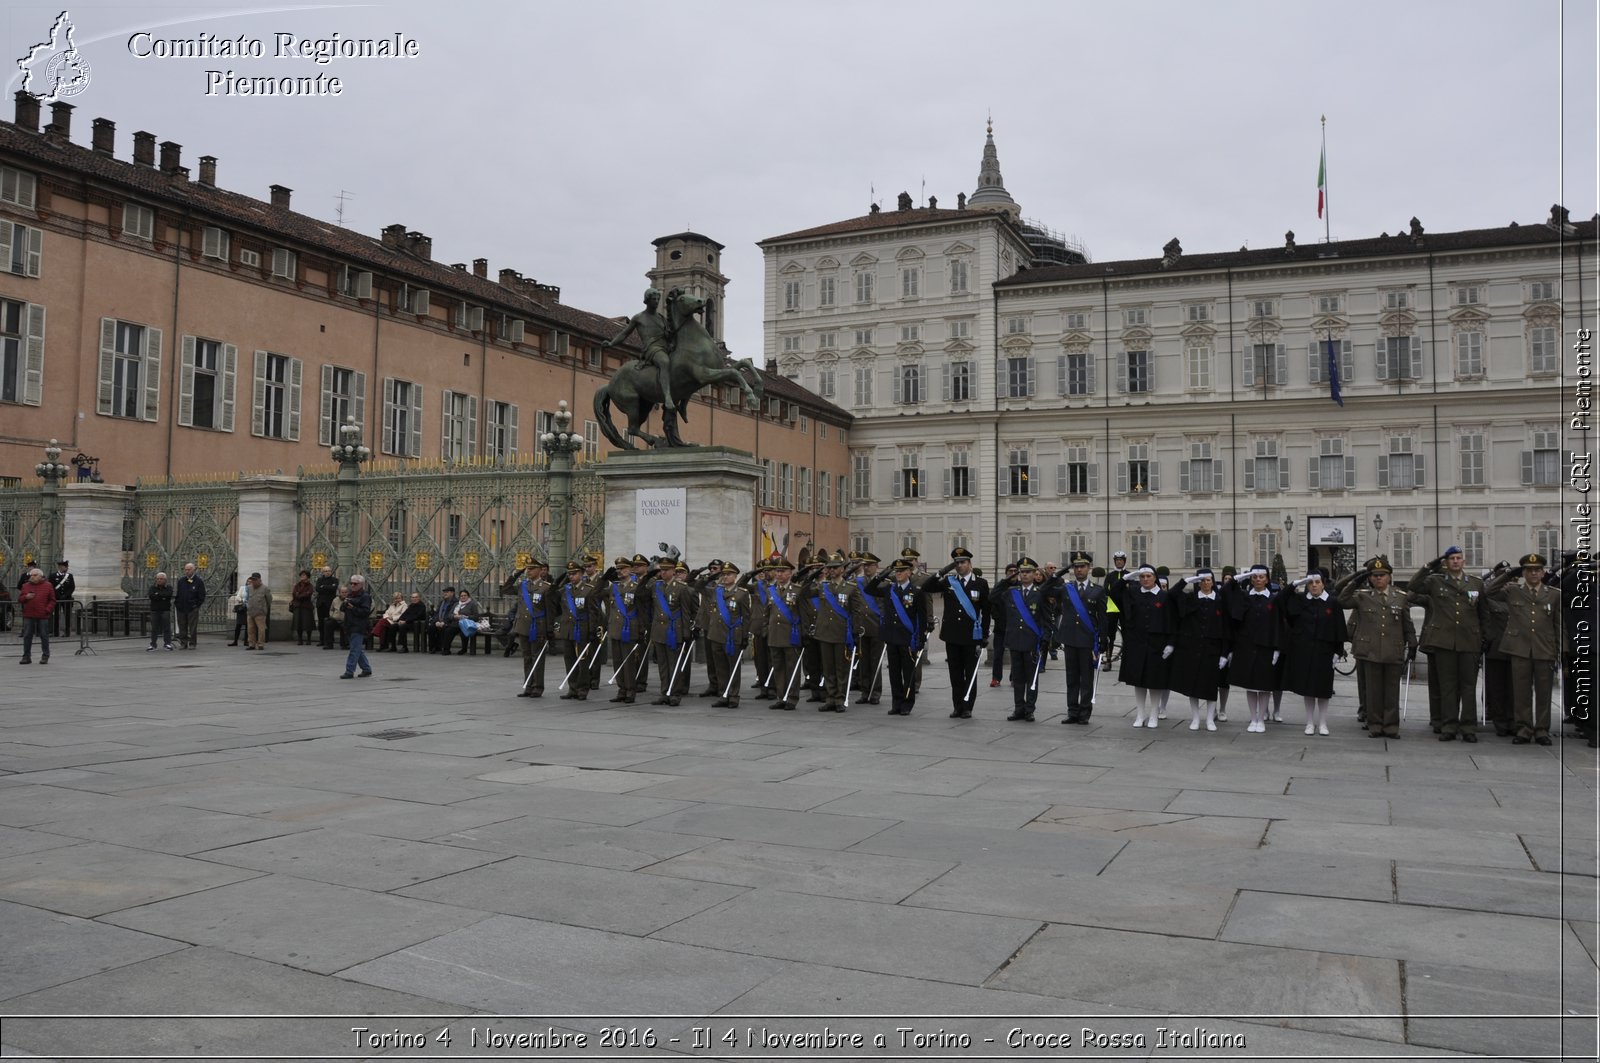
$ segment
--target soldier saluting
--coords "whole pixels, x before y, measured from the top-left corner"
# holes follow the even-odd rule
[[[1421,648],[1438,674],[1438,699],[1429,706],[1435,730],[1441,741],[1453,741],[1458,735],[1475,735],[1477,719],[1476,684],[1482,647],[1483,580],[1464,571],[1464,556],[1459,546],[1450,546],[1443,556],[1418,571],[1408,585],[1409,604],[1426,606],[1427,615],[1421,637]]]
[[[1506,629],[1501,641],[1501,649],[1510,659],[1516,732],[1512,743],[1551,745],[1550,726],[1553,680],[1563,644],[1563,602],[1560,590],[1544,583],[1546,560],[1533,552],[1519,560],[1521,582],[1509,582],[1519,571],[1508,569],[1492,581],[1487,592],[1491,609],[1506,613]]]
[[[1417,640],[1406,593],[1391,587],[1392,570],[1386,557],[1378,556],[1366,561],[1363,571],[1345,579],[1336,588],[1339,605],[1353,613],[1349,627],[1352,652],[1358,663],[1358,680],[1366,710],[1369,737],[1399,738],[1399,695],[1401,675],[1406,663],[1415,657]],[[1464,740],[1476,741],[1475,734],[1463,735]]]

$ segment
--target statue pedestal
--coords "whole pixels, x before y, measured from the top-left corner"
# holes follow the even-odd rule
[[[663,554],[662,543],[677,547],[690,567],[700,567],[714,558],[733,561],[747,571],[756,548],[755,500],[762,467],[749,453],[726,447],[692,447],[661,450],[611,452],[604,462],[593,467],[605,484],[605,568],[616,556]]]

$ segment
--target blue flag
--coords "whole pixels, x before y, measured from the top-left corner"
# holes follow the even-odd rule
[[[1343,407],[1339,369],[1339,362],[1336,344],[1331,337],[1327,341],[1327,370],[1330,388],[1330,397],[1334,402]]]

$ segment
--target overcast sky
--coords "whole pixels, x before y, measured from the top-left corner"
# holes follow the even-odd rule
[[[1596,212],[1596,26],[1593,0],[1347,0],[1319,4],[1265,0],[1106,3],[1077,0],[649,4],[395,0],[364,5],[276,5],[217,1],[203,5],[102,3],[69,6],[91,81],[75,102],[74,140],[85,145],[95,116],[117,123],[117,157],[128,158],[136,129],[182,144],[184,164],[216,154],[219,185],[265,199],[271,183],[293,187],[296,210],[332,222],[345,190],[344,225],[372,236],[394,221],[431,235],[438,261],[487,260],[562,288],[564,302],[613,317],[636,311],[657,236],[692,228],[726,245],[728,342],[737,355],[761,355],[763,265],[756,240],[866,213],[873,196],[889,210],[902,190],[948,207],[976,185],[987,116],[992,115],[1006,185],[1027,216],[1083,241],[1096,261],[1151,257],[1174,235],[1190,253],[1279,245],[1288,229],[1303,243],[1323,235],[1315,208],[1321,116],[1325,114],[1333,238],[1398,231],[1415,215],[1432,232],[1544,221],[1552,202],[1565,202],[1576,221]],[[276,35],[409,38],[416,58],[307,60],[274,56]],[[208,95],[208,69],[252,77],[339,77],[341,95],[290,99]],[[138,31],[157,39],[258,38],[262,58],[139,58]],[[45,37],[61,6],[9,0],[2,14],[8,60]]]

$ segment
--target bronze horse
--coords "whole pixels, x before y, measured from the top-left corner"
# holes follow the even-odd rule
[[[707,386],[738,385],[751,409],[759,409],[763,387],[761,376],[748,359],[730,363],[708,331],[694,315],[705,306],[704,298],[674,290],[667,298],[667,316],[674,343],[670,360],[671,395],[679,413],[663,413],[663,436],[657,437],[642,430],[652,410],[664,403],[655,367],[632,360],[617,370],[608,383],[596,391],[593,404],[596,418],[608,440],[621,449],[637,449],[631,441],[636,436],[653,448],[689,446],[677,435],[677,417],[686,415],[690,398]],[[627,418],[626,437],[612,423],[611,409],[613,405]]]

